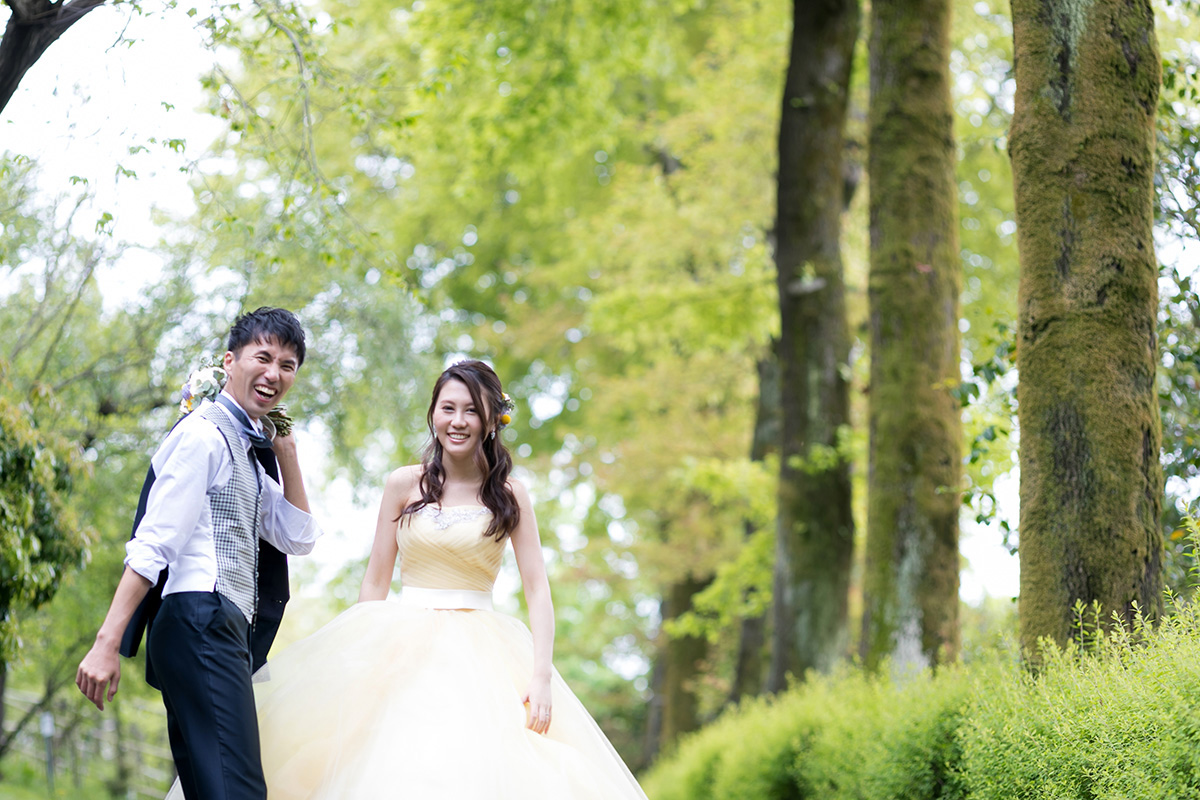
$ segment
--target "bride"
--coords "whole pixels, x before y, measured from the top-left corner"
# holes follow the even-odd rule
[[[526,488],[510,475],[512,460],[497,433],[508,421],[509,402],[493,369],[480,361],[464,361],[445,370],[435,384],[427,417],[432,437],[421,464],[397,468],[386,481],[373,544],[358,603],[316,633],[279,653],[254,677],[264,771],[271,800],[362,800],[391,797],[418,800],[529,800],[645,800],[644,793],[600,729],[552,666],[553,610],[536,520]],[[531,627],[492,609],[491,590],[509,539],[520,571]],[[403,585],[399,601],[386,600],[397,557]]]

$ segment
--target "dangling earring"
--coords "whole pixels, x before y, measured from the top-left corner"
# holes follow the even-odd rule
[[[494,440],[494,439],[496,435],[496,431],[493,429],[489,435],[489,440]]]

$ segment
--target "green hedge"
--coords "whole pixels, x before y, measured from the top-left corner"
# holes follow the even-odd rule
[[[1036,676],[1003,649],[968,664],[896,679],[848,668],[830,677],[815,677],[776,698],[751,701],[687,738],[644,777],[643,785],[651,800],[1081,800],[1200,799],[1200,629],[1193,610],[1185,607],[1155,630],[1095,637],[1084,654],[1079,647],[1044,652]]]

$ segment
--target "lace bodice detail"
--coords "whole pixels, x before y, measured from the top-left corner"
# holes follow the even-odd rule
[[[482,506],[456,506],[445,508],[426,506],[421,509],[419,513],[429,517],[438,530],[445,530],[454,525],[490,515],[490,510]]]
[[[421,588],[452,589],[490,592],[501,565],[504,543],[482,535],[491,519],[491,511],[481,506],[454,506],[443,508],[427,505],[414,514],[403,518],[396,529],[400,557],[402,585]]]

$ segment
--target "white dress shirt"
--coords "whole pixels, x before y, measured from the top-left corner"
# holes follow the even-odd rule
[[[190,591],[210,592],[215,590],[217,569],[212,520],[207,494],[222,490],[234,473],[225,438],[214,424],[193,411],[172,430],[150,461],[156,476],[149,493],[146,511],[132,539],[127,543],[125,565],[155,584],[162,568],[171,567],[162,594]],[[250,462],[259,473],[261,488],[260,537],[286,554],[309,554],[321,532],[312,515],[288,503],[279,484],[268,476],[252,455]],[[248,449],[251,442],[235,420],[243,450]]]

